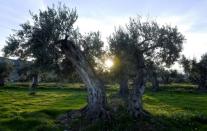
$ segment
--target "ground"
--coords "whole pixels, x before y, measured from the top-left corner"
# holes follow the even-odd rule
[[[37,91],[37,95],[33,96],[28,95],[28,83],[18,83],[16,84],[10,84],[5,87],[0,89],[0,131],[27,131],[31,130],[35,131],[42,130],[46,131],[55,130],[65,130],[57,121],[58,116],[70,110],[76,110],[86,106],[86,91],[82,84],[66,84],[44,83],[40,85]],[[85,130],[137,130],[183,130],[207,130],[207,93],[202,93],[195,90],[195,86],[187,84],[174,84],[170,85],[162,85],[161,90],[156,93],[152,92],[148,89],[145,93],[143,102],[144,104],[144,109],[150,114],[148,118],[137,121],[129,117],[124,109],[117,108],[117,113],[115,119],[112,123],[105,122],[83,128]],[[107,90],[107,94],[110,104],[115,107],[121,103],[121,99],[115,94],[118,92],[117,85],[108,86]],[[80,125],[81,121],[77,120],[74,124]]]

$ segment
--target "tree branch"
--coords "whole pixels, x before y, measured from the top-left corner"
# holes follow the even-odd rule
[[[142,41],[142,42],[138,44],[138,46],[142,46],[146,41],[152,40],[153,39],[149,38]]]

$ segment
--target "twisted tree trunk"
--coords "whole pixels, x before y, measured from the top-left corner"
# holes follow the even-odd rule
[[[137,65],[137,69],[136,76],[134,80],[132,92],[130,96],[129,106],[129,110],[130,114],[134,117],[138,117],[144,114],[143,110],[142,97],[144,92],[146,80],[146,73],[144,61],[144,57],[143,54],[138,54]]]
[[[120,96],[125,98],[126,97],[128,96],[128,91],[129,93],[128,88],[128,78],[126,73],[122,73],[120,77],[119,88],[119,94]]]
[[[198,88],[200,90],[207,90],[206,79],[205,73],[204,75],[203,72],[200,76],[200,78]]]
[[[106,102],[105,89],[103,84],[100,80],[95,73],[93,69],[90,65],[81,51],[72,41],[62,40],[61,43],[61,48],[65,54],[66,58],[71,61],[71,62],[74,66],[76,70],[85,84],[87,88],[88,96],[88,104],[85,109],[84,107],[83,113],[88,119],[93,120],[101,118],[106,119],[108,116],[108,114],[106,110]]]
[[[29,93],[31,95],[35,95],[36,94],[36,90],[38,83],[38,74],[34,74],[32,78],[32,85],[30,86]]]
[[[5,84],[4,78],[0,78],[0,86],[4,86]]]
[[[128,62],[127,56],[122,52],[117,56],[119,56],[120,62],[120,66],[119,81],[119,94],[123,99],[124,97],[124,99],[128,97],[129,90],[128,89],[128,67],[129,69],[128,65],[127,60]]]

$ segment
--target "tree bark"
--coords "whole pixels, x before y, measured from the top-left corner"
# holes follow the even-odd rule
[[[201,74],[198,87],[199,90],[207,90],[206,82],[206,78],[205,74]]]
[[[130,96],[129,107],[129,112],[132,116],[136,118],[142,116],[144,114],[143,110],[142,97],[144,92],[146,80],[146,72],[145,67],[144,58],[143,54],[138,54],[137,65],[137,69],[136,76],[134,80],[132,92]]]
[[[108,114],[106,110],[106,102],[105,89],[103,84],[100,80],[95,73],[93,69],[86,59],[82,52],[81,51],[72,41],[62,40],[61,43],[61,48],[65,54],[66,58],[69,59],[74,66],[76,70],[85,84],[87,88],[88,96],[88,105],[84,108],[83,112],[86,117],[91,120],[93,120],[101,118],[105,119],[107,116],[108,118]]]
[[[29,94],[31,95],[35,95],[36,94],[36,90],[38,83],[38,74],[34,74],[32,78],[32,85],[30,87]]]
[[[0,80],[0,86],[4,86],[5,84],[5,82],[3,78],[1,79]]]
[[[121,74],[120,78],[119,87],[119,95],[122,97],[126,98],[128,95],[128,91],[129,93],[128,88],[128,78],[126,73],[122,73],[124,74]]]
[[[159,82],[157,78],[157,73],[154,71],[152,71],[151,84],[152,82],[152,91],[154,91],[154,92],[158,91],[159,87]]]
[[[165,76],[167,75],[163,76],[162,77],[163,84],[170,84],[170,80],[169,76]]]

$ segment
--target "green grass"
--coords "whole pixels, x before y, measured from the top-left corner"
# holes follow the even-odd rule
[[[70,87],[64,89],[60,88],[59,89],[55,88],[50,89],[47,87],[43,87],[46,85],[41,85],[37,92],[37,95],[33,96],[28,95],[28,89],[24,88],[18,88],[19,84],[18,86],[14,88],[11,86],[0,90],[0,130],[20,130],[18,131],[27,130],[34,130],[43,129],[47,128],[56,130],[54,125],[56,125],[55,120],[58,115],[72,109],[78,109],[82,107],[86,104],[86,94],[84,90],[79,88]]]
[[[58,124],[56,120],[58,116],[64,113],[69,110],[80,109],[86,105],[86,97],[87,95],[83,85],[81,84],[70,84],[58,85],[54,83],[49,83],[51,84],[44,83],[40,85],[37,91],[37,95],[33,96],[28,95],[28,84],[17,83],[19,84],[11,84],[4,88],[0,90],[0,131],[24,131],[33,130],[35,131],[42,130],[46,131],[51,130],[63,130]],[[117,130],[133,130],[148,127],[147,130],[152,125],[150,129],[155,130],[203,130],[207,130],[207,94],[198,92],[194,90],[195,86],[187,84],[173,84],[171,85],[161,85],[161,90],[156,93],[150,92],[148,89],[146,92],[143,99],[144,105],[145,110],[151,114],[150,118],[145,120],[137,121],[129,117],[124,109],[120,109],[117,114],[114,115],[115,119],[113,123],[105,123],[101,122],[91,126],[87,129],[93,130],[91,129],[98,130],[103,129],[107,124],[112,127],[106,127],[106,129]],[[113,104],[119,103],[120,99],[116,97],[112,97],[117,93],[117,85],[107,89],[108,94],[109,98],[109,102],[113,101]]]

